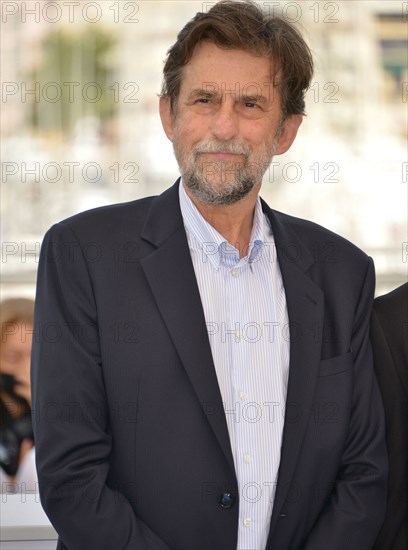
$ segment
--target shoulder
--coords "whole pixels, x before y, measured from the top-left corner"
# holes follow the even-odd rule
[[[156,197],[152,196],[133,201],[104,206],[88,210],[74,215],[62,220],[51,227],[47,232],[46,237],[63,235],[70,236],[80,241],[103,241],[108,240],[113,237],[119,238],[130,235],[139,236],[148,212],[153,202]]]
[[[50,235],[70,235],[83,242],[95,240],[101,243],[109,243],[129,240],[134,241],[140,238],[146,223],[150,218],[150,226],[162,223],[171,227],[181,224],[181,217],[178,194],[178,181],[159,195],[142,198],[134,201],[100,207],[80,213],[63,220],[51,227],[47,233],[46,238]]]
[[[378,372],[387,364],[383,360],[383,354],[392,357],[395,364],[401,366],[400,375],[404,377],[405,381],[405,387],[408,388],[408,373],[407,369],[408,359],[408,282],[385,295],[375,298],[371,326],[372,341]]]
[[[152,196],[128,202],[109,205],[96,208],[85,211],[65,219],[59,222],[72,228],[79,228],[83,226],[94,226],[119,223],[120,224],[140,222],[144,219],[152,203],[156,197]]]
[[[267,207],[265,211],[271,221],[272,229],[277,247],[281,246],[288,250],[292,250],[295,255],[301,252],[305,258],[305,264],[311,266],[313,270],[322,271],[329,271],[334,278],[345,276],[350,273],[350,267],[354,273],[359,270],[363,275],[369,270],[373,271],[373,261],[364,251],[347,239],[340,235],[314,222],[286,214],[278,211],[272,210]]]
[[[377,315],[377,316],[392,317],[398,316],[401,320],[403,319],[407,320],[408,316],[408,283],[405,283],[387,294],[377,297],[374,302],[374,309]]]
[[[327,243],[334,243],[338,246],[358,256],[362,255],[367,257],[367,254],[349,240],[342,236],[312,221],[292,216],[276,211],[274,211],[280,223],[285,224],[301,238],[305,244],[312,245],[318,242]]]
[[[374,302],[373,313],[373,325],[377,324],[381,326],[384,333],[386,333],[390,339],[395,339],[395,345],[402,345],[406,357],[408,357],[408,339],[407,335],[408,323],[408,283],[405,283],[392,291],[382,296],[376,298]]]

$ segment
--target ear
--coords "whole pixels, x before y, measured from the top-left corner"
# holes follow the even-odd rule
[[[171,111],[171,101],[170,96],[166,95],[160,97],[159,104],[159,108],[160,116],[163,128],[166,135],[170,141],[173,141],[174,127],[174,117]]]
[[[283,127],[279,136],[277,140],[276,146],[276,150],[275,154],[277,155],[285,153],[291,146],[295,139],[299,128],[303,120],[303,115],[289,115],[285,121]]]

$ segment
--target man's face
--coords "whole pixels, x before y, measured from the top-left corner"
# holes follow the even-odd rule
[[[294,141],[302,116],[291,116],[282,124],[279,92],[273,83],[270,59],[266,57],[256,56],[244,51],[222,49],[209,42],[204,42],[197,46],[189,63],[185,66],[175,116],[170,115],[170,98],[163,98],[161,102],[161,113],[163,125],[167,135],[173,142],[174,150],[186,188],[201,202],[208,204],[231,204],[243,198],[254,189],[259,190],[262,178],[274,155],[286,151]]]

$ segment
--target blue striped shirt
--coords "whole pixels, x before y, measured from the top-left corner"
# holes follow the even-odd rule
[[[247,256],[240,258],[238,249],[222,237],[202,216],[180,183],[180,206],[199,289],[217,377],[224,406],[238,483],[239,499],[238,550],[264,550],[267,542],[280,456],[289,367],[289,327],[284,287],[276,254],[272,232],[268,218],[263,214],[259,196],[256,203],[250,243]]]

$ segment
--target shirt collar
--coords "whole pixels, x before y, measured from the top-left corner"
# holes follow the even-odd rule
[[[240,259],[238,250],[231,244],[213,227],[205,220],[186,192],[180,180],[179,189],[179,194],[180,206],[184,224],[186,231],[190,249],[198,251],[202,256],[202,261],[210,261],[216,270],[220,269],[220,265],[225,265],[230,268],[239,263],[247,263],[251,265],[255,262],[264,244],[271,233],[269,222],[263,212],[259,195],[256,200],[251,238],[247,256]]]

